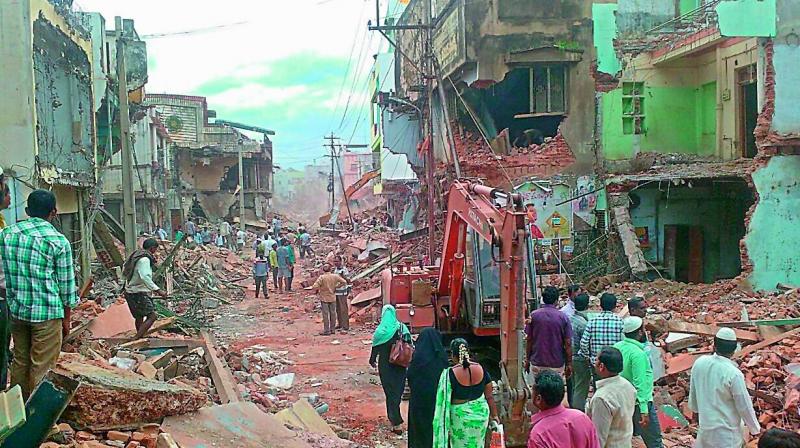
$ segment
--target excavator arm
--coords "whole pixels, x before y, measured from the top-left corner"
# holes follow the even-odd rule
[[[493,256],[500,267],[500,323],[501,355],[500,368],[502,373],[501,386],[501,405],[504,410],[503,420],[508,422],[509,440],[519,442],[526,440],[525,402],[530,394],[523,377],[524,340],[522,336],[523,332],[525,307],[525,262],[526,238],[525,217],[520,196],[482,185],[456,181],[450,188],[445,233],[437,292],[438,298],[449,297],[450,321],[456,321],[460,313],[466,251],[467,229],[473,230],[477,236],[491,243]]]

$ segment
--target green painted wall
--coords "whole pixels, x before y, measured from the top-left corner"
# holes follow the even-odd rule
[[[622,67],[617,57],[613,42],[616,35],[616,18],[617,4],[592,4],[593,31],[593,38],[597,52],[597,67],[599,71],[607,74],[616,75]]]
[[[630,158],[641,152],[682,153],[705,155],[712,155],[715,151],[716,106],[715,101],[716,83],[710,83],[700,88],[688,87],[683,88],[645,87],[644,93],[645,133],[641,135],[624,134],[622,124],[622,90],[619,89],[603,94],[601,101],[602,125],[602,143],[605,156],[610,159],[623,159]]]
[[[765,167],[753,173],[752,178],[759,196],[758,204],[751,218],[749,231],[745,239],[748,255],[754,265],[750,280],[756,290],[774,290],[778,283],[793,285],[800,285],[800,240],[796,234],[800,220],[800,193],[798,172],[800,172],[800,156],[774,156]]]
[[[777,32],[776,25],[776,0],[730,0],[720,2],[716,7],[721,35],[733,37],[775,37]]]
[[[679,15],[683,15],[694,10],[699,7],[699,0],[680,0],[679,5]]]

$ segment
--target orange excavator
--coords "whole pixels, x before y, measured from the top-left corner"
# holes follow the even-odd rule
[[[416,333],[427,327],[436,327],[446,336],[466,335],[495,345],[499,335],[500,357],[499,401],[509,446],[525,446],[529,426],[525,414],[525,404],[531,395],[523,375],[525,352],[523,335],[526,312],[539,306],[534,280],[536,275],[531,239],[526,225],[521,196],[479,184],[455,181],[449,190],[445,234],[439,266],[422,267],[404,264],[386,269],[382,274],[382,295],[384,303],[395,305],[398,317]]]

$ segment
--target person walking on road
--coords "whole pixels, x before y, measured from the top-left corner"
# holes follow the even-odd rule
[[[556,372],[545,370],[537,375],[533,384],[533,401],[539,411],[531,417],[532,430],[529,435],[527,448],[601,448],[595,427],[590,418],[581,411],[565,408],[563,404],[565,391],[565,384],[561,376]]]
[[[657,415],[657,410],[653,400],[654,379],[652,365],[648,354],[645,349],[646,337],[643,320],[635,315],[625,319],[623,330],[625,338],[614,345],[623,355],[623,369],[620,375],[631,383],[636,389],[636,404],[633,417],[633,425],[634,435],[641,436],[647,448],[663,448],[660,425]]]
[[[282,292],[283,290],[282,280],[278,277],[280,273],[277,252],[278,246],[276,241],[270,247],[268,255],[269,264],[273,279],[274,289]]]
[[[157,319],[157,315],[150,295],[156,293],[165,298],[166,294],[153,280],[153,269],[156,263],[155,254],[158,248],[158,242],[151,238],[144,241],[141,249],[133,252],[126,261],[123,267],[123,276],[126,281],[125,288],[125,298],[132,316],[135,320],[136,335],[134,340],[141,339]]]
[[[493,398],[493,388],[491,379],[487,371],[479,364],[470,360],[469,347],[465,339],[457,338],[450,343],[450,356],[454,366],[445,370],[440,377],[436,395],[436,405],[433,426],[434,435],[433,442],[434,448],[479,448],[484,446],[487,428],[490,422],[497,422],[498,413]]]
[[[327,264],[323,266],[323,273],[311,287],[319,296],[321,303],[324,330],[319,334],[325,336],[333,334],[337,316],[335,293],[336,289],[346,285],[346,280],[337,274],[331,273],[331,267]]]
[[[264,299],[268,299],[268,290],[267,283],[268,285],[269,263],[264,253],[259,253],[254,262],[253,273],[255,284],[255,296],[257,299],[263,287],[263,293]]]
[[[525,369],[528,375],[528,382],[532,384],[534,376],[544,370],[552,370],[568,379],[572,374],[572,329],[569,318],[556,307],[559,296],[558,289],[552,286],[547,286],[542,293],[543,306],[531,313],[530,321],[526,327],[526,358]]]
[[[746,426],[750,435],[758,435],[762,429],[756,416],[743,374],[739,369],[738,364],[730,359],[738,347],[735,330],[723,326],[716,334],[714,341],[714,354],[701,356],[692,366],[690,378],[689,408],[698,415],[699,423],[695,448],[720,448],[725,447],[740,448],[745,445],[743,422]]]
[[[334,262],[335,266],[334,273],[338,274],[348,282],[348,284],[342,287],[336,289],[336,304],[337,322],[336,329],[340,329],[344,331],[349,331],[350,327],[349,314],[349,305],[348,300],[351,290],[351,286],[349,285],[350,277],[350,272],[344,265],[340,258],[336,258]]]
[[[294,270],[296,262],[296,258],[293,246],[292,246],[288,240],[284,238],[282,244],[286,251],[286,255],[288,263],[288,277],[286,280],[286,291],[292,291],[292,286],[294,275]]]
[[[583,357],[580,353],[580,343],[583,334],[588,324],[588,317],[585,312],[588,308],[590,300],[589,295],[585,293],[580,293],[573,300],[575,309],[570,320],[572,328],[573,334],[572,342],[573,346],[573,362],[572,360],[573,371],[570,380],[572,387],[567,389],[570,394],[569,399],[569,403],[571,408],[583,411],[586,407],[586,402],[591,384],[592,372],[592,367],[588,358]]]
[[[278,285],[280,291],[289,291],[288,287],[290,274],[289,265],[289,256],[287,248],[285,246],[278,244],[276,249],[278,270]]]
[[[223,239],[224,246],[229,248],[233,250],[234,246],[232,243],[231,235],[233,229],[230,223],[226,220],[222,220],[219,226],[219,235],[221,235]]]
[[[618,375],[623,371],[623,357],[621,352],[613,347],[606,347],[599,353],[595,367],[601,379],[597,383],[597,390],[587,408],[587,414],[592,420],[595,426],[601,446],[605,448],[628,448],[632,447],[633,427],[633,415],[636,404],[636,389],[625,379]]]
[[[371,352],[369,363],[373,368],[377,368],[386,400],[387,416],[392,426],[392,431],[397,434],[402,434],[403,419],[400,410],[401,399],[405,387],[406,373],[406,368],[390,362],[390,352],[395,342],[400,339],[411,342],[411,335],[408,327],[397,319],[395,308],[391,305],[383,305],[381,320],[373,335]]]
[[[408,417],[408,448],[432,448],[433,440],[433,423],[438,385],[441,374],[449,366],[447,353],[442,343],[442,337],[440,332],[434,328],[429,327],[424,329],[416,341],[414,353],[407,372],[407,376],[410,393]]]
[[[34,388],[57,361],[63,340],[70,332],[71,311],[78,303],[72,250],[69,240],[52,225],[51,221],[57,217],[56,199],[52,191],[36,190],[28,195],[26,213],[30,218],[7,227],[0,232],[0,253],[6,278],[6,298],[12,320],[11,325],[14,358],[11,370],[11,384],[21,386],[23,397],[26,401]]]
[[[240,228],[236,233],[236,251],[237,253],[241,253],[245,247],[245,243],[247,234],[244,230]]]

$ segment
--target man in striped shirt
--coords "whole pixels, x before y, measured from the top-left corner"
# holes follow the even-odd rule
[[[14,358],[11,370],[11,385],[20,384],[25,400],[29,397],[32,390],[57,361],[63,338],[69,334],[71,309],[78,304],[72,251],[69,240],[49,222],[57,216],[56,199],[52,192],[37,189],[28,196],[26,212],[30,218],[5,228],[0,234],[0,252],[6,276],[6,293],[12,321],[11,330],[14,343]]]

